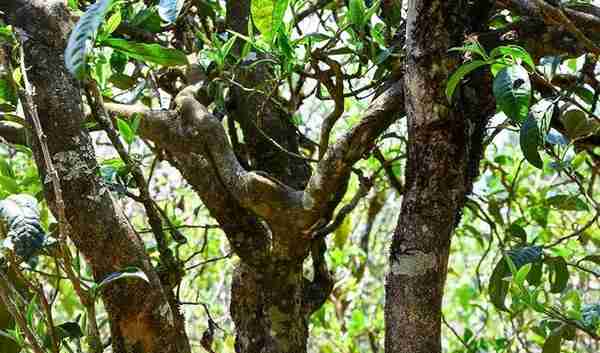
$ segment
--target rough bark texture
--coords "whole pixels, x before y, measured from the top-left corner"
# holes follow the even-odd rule
[[[478,30],[488,13],[473,14],[463,1],[422,1],[409,1],[407,26],[406,97],[406,105],[408,124],[408,158],[401,212],[391,247],[389,272],[386,281],[386,331],[385,348],[388,353],[441,353],[441,308],[452,233],[459,221],[466,194],[471,190],[473,180],[477,175],[482,152],[481,144],[487,119],[495,108],[489,87],[484,75],[476,74],[453,105],[449,104],[444,92],[449,73],[457,66],[457,60],[448,54],[448,48],[459,45],[468,30]],[[470,20],[463,14],[469,14]]]
[[[129,266],[135,266],[144,270],[150,281],[130,280],[117,281],[107,286],[102,295],[110,320],[113,351],[121,353],[174,353],[189,352],[190,348],[184,330],[183,320],[169,293],[164,289],[144,250],[143,244],[131,227],[117,204],[101,181],[92,142],[84,127],[84,117],[79,86],[64,67],[63,54],[67,38],[72,24],[63,1],[39,1],[2,2],[0,9],[7,11],[12,23],[24,33],[26,40],[24,45],[27,73],[35,89],[35,100],[52,159],[59,175],[71,238],[91,266],[95,280],[99,282],[108,275]],[[45,181],[45,164],[37,142],[33,146],[38,167]],[[53,199],[52,188],[46,183],[46,196],[52,205]]]
[[[310,238],[317,227],[324,225],[323,220],[328,221],[336,200],[332,195],[343,194],[352,165],[370,149],[371,142],[396,120],[403,105],[403,85],[397,82],[372,102],[361,121],[346,135],[331,146],[312,174],[306,190],[297,190],[270,175],[245,169],[236,159],[221,122],[190,96],[181,93],[176,99],[179,105],[178,111],[157,111],[107,103],[108,110],[128,116],[136,112],[143,115],[138,133],[167,152],[168,158],[183,174],[224,229],[233,248],[240,258],[232,284],[231,314],[236,326],[236,351],[241,352],[306,352],[308,316],[320,307],[330,292],[332,285],[325,263],[314,254],[325,251]],[[312,250],[316,276],[311,280],[302,277],[302,263]]]

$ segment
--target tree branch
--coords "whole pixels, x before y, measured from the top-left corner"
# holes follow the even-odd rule
[[[303,206],[316,216],[315,221],[332,211],[330,207],[331,196],[337,194],[340,188],[344,186],[350,174],[352,166],[372,148],[374,140],[404,113],[404,92],[402,78],[391,86],[370,104],[361,121],[349,132],[330,147],[310,179],[303,197]]]
[[[201,104],[190,95],[181,94],[175,99],[179,111],[157,111],[145,108],[135,111],[134,107],[115,104],[106,103],[106,108],[110,111],[129,114],[136,113],[142,115],[139,132],[142,136],[160,145],[168,151],[176,153],[193,153],[206,158],[215,169],[220,182],[225,186],[229,194],[233,196],[240,205],[268,220],[290,216],[286,211],[293,208],[300,209],[301,202],[300,193],[273,178],[258,172],[246,171],[238,161],[230,145],[225,131],[220,121],[214,116]]]

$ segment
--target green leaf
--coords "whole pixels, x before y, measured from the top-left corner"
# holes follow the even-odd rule
[[[365,13],[365,20],[364,18],[365,23],[364,24],[366,25],[372,17],[372,16],[376,14],[379,9],[382,0],[377,0],[368,8],[367,9]]]
[[[24,194],[12,195],[0,202],[0,222],[6,230],[5,238],[3,242],[3,247],[14,251],[17,256],[26,261],[38,253],[44,245],[47,236],[41,226],[40,217],[37,200],[32,196]]]
[[[570,211],[589,211],[589,208],[585,202],[578,197],[573,195],[563,194],[558,194],[560,195],[555,195],[547,199],[546,201],[552,208]]]
[[[516,122],[524,122],[528,116],[531,99],[531,85],[528,72],[521,65],[513,65],[505,67],[499,71],[493,82],[493,91],[498,107],[510,118]]]
[[[511,275],[511,269],[504,256],[496,265],[491,275],[488,287],[488,294],[493,305],[499,310],[508,311],[505,305],[505,299],[511,284],[505,279]],[[539,246],[533,246],[529,247],[523,247],[507,251],[506,256],[514,265],[517,270],[527,264],[536,262],[541,258],[542,252],[542,248]]]
[[[500,46],[492,50],[490,54],[490,58],[495,58],[503,56],[509,56],[516,60],[519,59],[526,64],[533,70],[535,70],[535,65],[533,60],[530,54],[523,48],[519,46],[515,45],[508,45],[506,46]]]
[[[538,151],[541,145],[541,137],[537,122],[532,114],[529,115],[521,127],[520,132],[520,146],[524,156],[527,161],[534,166],[540,169],[543,169],[543,162]]]
[[[525,280],[528,276],[532,268],[532,264],[528,263],[520,268],[517,272],[514,277],[514,281],[517,285],[522,286],[524,285]]]
[[[536,287],[540,285],[541,283],[542,272],[543,264],[541,261],[537,261],[532,263],[532,267],[527,276],[527,280],[529,284]]]
[[[508,228],[508,232],[512,237],[517,238],[524,244],[527,240],[527,235],[524,229],[520,225],[516,223],[512,223]]]
[[[109,284],[115,281],[122,279],[129,278],[133,278],[140,279],[150,284],[150,282],[146,274],[140,269],[136,267],[128,267],[120,271],[112,273],[107,276],[99,283],[91,288],[95,294],[98,294],[100,290]]]
[[[18,182],[14,178],[5,176],[4,175],[0,175],[0,189],[4,189],[6,191],[10,194],[14,194],[19,193],[21,189]]]
[[[66,322],[56,326],[58,333],[59,339],[63,339],[67,338],[76,339],[84,337],[84,334],[81,328],[77,322]]]
[[[543,346],[542,353],[560,353],[561,349],[562,334],[562,325],[559,328],[552,330],[550,334],[546,339]]]
[[[553,293],[559,293],[563,291],[566,287],[569,279],[569,273],[566,262],[563,257],[559,256],[560,257],[549,257],[544,259],[544,261],[548,266],[550,270],[550,281],[551,287],[550,291]]]
[[[148,44],[132,42],[124,39],[114,38],[109,38],[101,42],[102,44],[113,48],[126,54],[131,57],[144,62],[150,62],[167,67],[176,66],[187,65],[188,61],[186,55],[182,52],[178,50],[164,47],[158,44]]]
[[[283,26],[285,13],[288,7],[289,0],[275,0],[272,16],[272,33],[278,33]]]
[[[251,11],[252,19],[255,25],[258,29],[265,37],[270,42],[272,37],[273,25],[273,13],[275,4],[273,0],[251,0]]]
[[[119,10],[120,11],[115,11],[115,13],[109,17],[109,18],[106,22],[103,28],[104,32],[104,33],[108,35],[113,33],[118,27],[120,24],[122,20],[121,11]]]
[[[487,65],[487,62],[482,60],[474,60],[460,66],[450,77],[448,80],[445,92],[447,98],[449,102],[451,102],[454,92],[459,82],[467,75],[478,68]]]
[[[348,6],[348,16],[350,23],[356,26],[362,27],[365,22],[365,15],[366,9],[364,4],[364,0],[350,0]]]
[[[0,111],[12,111],[16,110],[17,102],[17,96],[13,86],[11,82],[7,79],[0,79]]]
[[[567,131],[568,136],[572,139],[584,137],[593,133],[598,129],[598,124],[595,122],[588,119],[587,113],[577,108],[570,108],[565,110],[562,114],[560,118]]]
[[[131,128],[127,122],[119,118],[117,118],[117,123],[118,129],[121,135],[127,144],[131,144],[134,141],[135,137],[135,133]]]
[[[464,45],[460,47],[456,47],[449,49],[449,52],[455,52],[474,53],[478,55],[483,59],[486,60],[488,59],[488,55],[486,54],[485,50],[477,40],[471,40]]]
[[[180,12],[183,7],[185,0],[160,0],[158,7],[158,13],[161,19],[168,23],[174,23],[179,15]]]
[[[97,32],[114,0],[99,0],[88,8],[88,9],[80,18],[70,35],[65,52],[65,64],[70,73],[74,75],[77,79],[83,79],[87,74],[86,60]]]

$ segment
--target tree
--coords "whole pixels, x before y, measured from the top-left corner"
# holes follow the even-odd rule
[[[232,253],[238,258],[231,285],[230,315],[235,324],[236,352],[306,352],[310,318],[332,294],[334,282],[327,264],[327,237],[371,190],[389,183],[403,198],[390,252],[385,301],[386,352],[441,352],[442,299],[448,270],[451,239],[465,208],[480,205],[468,198],[479,173],[483,152],[494,136],[488,128],[491,117],[499,111],[507,116],[506,126],[520,129],[521,147],[526,163],[542,168],[541,150],[569,171],[557,148],[543,142],[552,132],[593,156],[596,144],[596,36],[600,16],[593,5],[563,5],[541,1],[411,1],[403,18],[401,1],[174,1],[16,1],[0,1],[4,24],[0,36],[4,44],[2,109],[13,122],[0,124],[0,135],[11,144],[31,146],[46,200],[57,224],[43,227],[36,200],[21,195],[7,197],[0,206],[13,246],[7,267],[29,285],[23,296],[38,296],[45,311],[46,340],[40,340],[20,311],[28,305],[17,296],[9,271],[1,272],[0,298],[26,338],[22,343],[38,353],[47,347],[58,353],[65,339],[85,334],[91,352],[103,352],[103,329],[98,327],[96,296],[100,295],[109,319],[113,352],[191,352],[178,289],[187,269],[178,249],[188,240],[150,190],[154,167],[145,168],[145,157],[132,153],[135,140],[144,142],[143,152],[176,168],[227,236]],[[19,265],[41,252],[54,259],[57,269],[71,281],[87,317],[86,333],[53,325],[51,306],[36,279],[22,274]],[[490,279],[491,302],[502,311],[510,287],[504,279],[511,274],[516,282],[542,260],[542,246],[527,243],[526,239],[511,249],[500,239],[503,255]],[[560,320],[562,329],[547,337],[554,347],[574,327],[598,338],[590,327],[546,308],[522,290],[530,308]],[[553,79],[560,62],[547,64],[549,54],[590,55],[576,81]],[[155,252],[124,213],[122,195],[140,204],[157,247]],[[99,164],[90,131],[102,131],[119,157]],[[328,112],[317,124],[302,110],[310,99],[323,101]],[[400,153],[385,140],[400,136],[388,130],[404,116],[407,127]],[[544,120],[529,112],[531,104],[551,99],[554,115]],[[362,91],[373,97],[357,117],[348,117],[348,100],[362,101]],[[554,290],[564,259],[544,255],[543,261],[552,273]],[[206,311],[210,322],[200,344],[209,352],[218,326]],[[94,279],[90,286],[80,274],[81,264],[73,259],[73,251],[82,253]],[[405,153],[404,178],[400,178],[392,162]],[[556,202],[582,207],[576,200],[566,196]],[[343,202],[350,184],[357,183],[355,195]],[[368,252],[370,225],[365,232],[363,251]],[[343,119],[353,120],[347,130],[338,131]],[[377,197],[371,197],[374,215],[378,212]],[[310,129],[318,128],[317,141],[311,140]],[[538,72],[549,69],[551,75],[543,77]],[[309,33],[312,20],[318,31]],[[361,278],[366,263],[355,274]],[[590,189],[589,202],[596,208]]]

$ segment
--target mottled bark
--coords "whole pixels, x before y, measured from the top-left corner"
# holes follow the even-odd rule
[[[52,159],[59,176],[71,238],[91,266],[95,280],[99,282],[108,275],[129,266],[140,267],[149,278],[150,284],[140,280],[121,280],[107,286],[102,295],[110,320],[113,351],[121,353],[173,353],[190,352],[190,347],[184,330],[183,319],[168,290],[164,289],[144,250],[143,244],[127,221],[120,208],[101,181],[92,142],[88,133],[84,128],[84,117],[78,84],[67,71],[63,63],[63,53],[71,25],[69,13],[63,1],[39,1],[0,3],[0,9],[7,11],[10,21],[24,34],[25,66],[29,69],[27,73],[35,89],[35,101]],[[46,174],[45,165],[39,146],[36,140],[33,145],[35,158],[43,180]],[[52,188],[45,184],[46,197],[54,209]]]
[[[459,97],[450,105],[444,93],[449,73],[460,63],[448,53],[448,49],[461,43],[468,28],[478,29],[477,21],[485,21],[486,13],[470,23],[464,16],[470,12],[464,1],[409,1],[407,27],[407,55],[405,79],[406,106],[408,123],[408,156],[402,207],[391,247],[389,270],[386,281],[386,299],[385,310],[386,330],[385,347],[387,353],[441,353],[441,308],[452,233],[459,221],[466,194],[471,190],[473,180],[477,174],[482,151],[481,143],[487,118],[495,109],[489,89],[490,84],[477,73],[468,87],[464,87]]]
[[[236,348],[238,352],[302,352],[306,350],[308,316],[322,305],[331,290],[332,283],[323,258],[324,243],[313,241],[312,236],[319,226],[325,225],[339,200],[332,196],[343,194],[352,165],[368,152],[374,139],[399,117],[403,102],[402,83],[396,83],[372,102],[359,123],[331,147],[313,172],[307,190],[296,190],[268,174],[247,170],[236,160],[221,123],[190,95],[181,94],[175,99],[180,105],[178,111],[156,111],[141,107],[106,104],[108,110],[129,116],[136,112],[142,115],[139,133],[167,152],[167,157],[181,172],[198,193],[212,214],[222,226],[240,260],[232,286],[231,310],[237,333]],[[302,277],[301,264],[311,252],[316,274],[312,280]]]

